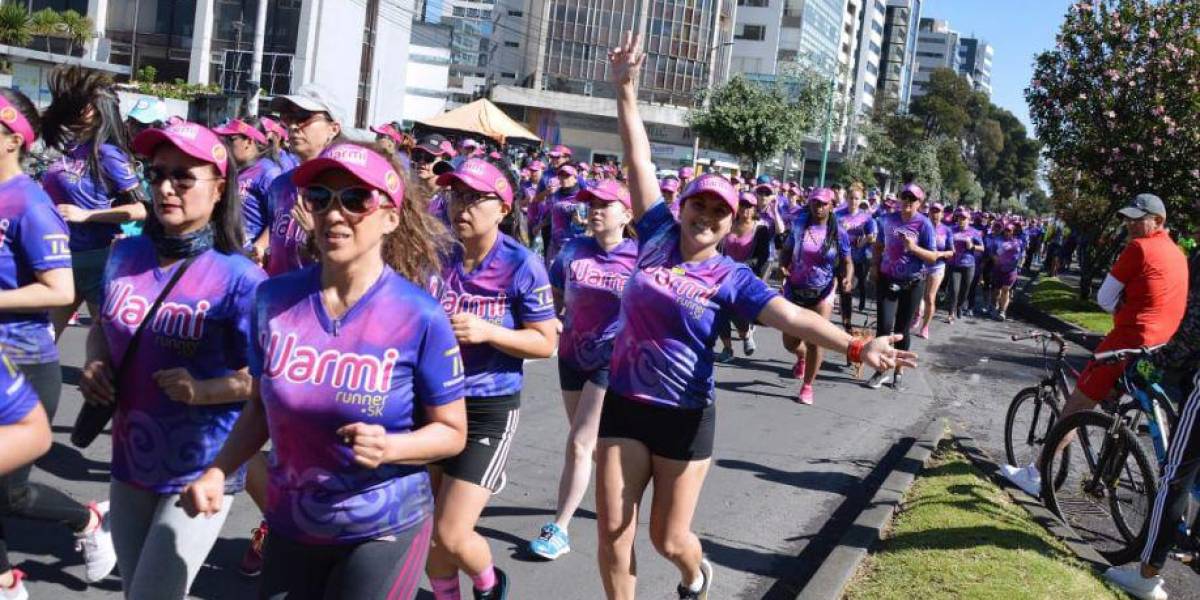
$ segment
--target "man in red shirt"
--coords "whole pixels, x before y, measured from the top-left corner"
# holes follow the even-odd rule
[[[1167,215],[1162,199],[1152,194],[1139,194],[1130,205],[1119,211],[1129,235],[1129,240],[1098,292],[1098,302],[1105,310],[1114,314],[1114,326],[1097,348],[1095,352],[1160,345],[1169,341],[1176,331],[1185,313],[1188,291],[1188,266],[1186,256],[1171,239],[1165,226]],[[1091,360],[1080,376],[1075,390],[1067,400],[1060,419],[1079,411],[1093,408],[1114,392],[1114,386],[1125,369],[1125,363],[1103,364]],[[1033,464],[1022,468],[1005,465],[1001,470],[1015,483],[1036,497],[1040,488],[1040,478]]]

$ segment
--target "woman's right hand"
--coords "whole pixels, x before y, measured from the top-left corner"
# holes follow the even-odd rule
[[[636,86],[640,79],[640,72],[645,56],[642,49],[643,41],[641,34],[635,35],[631,32],[626,32],[620,45],[609,52],[609,58],[612,81],[617,87],[628,86]]]
[[[107,362],[102,360],[92,360],[87,363],[82,372],[80,383],[80,390],[85,400],[90,404],[107,406],[115,403],[115,387],[113,374]]]
[[[221,509],[225,492],[225,474],[219,469],[211,467],[204,471],[200,477],[189,484],[181,491],[179,504],[190,517],[195,517],[199,515],[210,517],[219,513]]]

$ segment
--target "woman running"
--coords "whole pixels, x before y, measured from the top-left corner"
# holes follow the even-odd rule
[[[875,250],[878,273],[876,285],[877,295],[877,318],[876,335],[881,336],[902,335],[896,345],[898,349],[907,350],[912,342],[908,333],[923,293],[923,274],[926,266],[934,263],[939,256],[935,248],[934,224],[919,210],[925,198],[925,192],[916,184],[906,184],[899,194],[900,210],[884,214],[880,219],[880,231]],[[878,369],[868,382],[868,387],[877,389],[890,382],[895,389],[901,388],[902,366],[897,364],[894,374]]]
[[[799,212],[793,220],[781,254],[781,266],[788,272],[783,288],[783,296],[796,305],[810,310],[827,320],[832,314],[834,297],[838,287],[846,288],[853,279],[853,270],[849,237],[832,214],[835,195],[829,188],[817,188],[809,194],[807,209]],[[819,344],[806,342],[798,336],[783,333],[783,346],[797,356],[792,375],[802,382],[795,401],[810,406],[814,401],[813,385],[821,364],[823,351]]]
[[[0,478],[26,467],[49,450],[52,440],[49,422],[35,391],[26,380],[22,372],[5,355],[0,354],[4,366],[0,370],[0,438],[6,443],[0,449]],[[23,583],[24,572],[15,568],[0,553],[0,598],[19,600],[26,600],[30,597]],[[3,529],[0,525],[0,547],[3,546]]]
[[[610,52],[610,65],[618,95],[618,126],[629,172],[633,213],[640,242],[638,262],[623,295],[619,330],[614,342],[611,383],[601,415],[596,498],[601,578],[608,598],[634,598],[637,577],[633,547],[642,495],[653,481],[649,537],[658,551],[678,568],[682,581],[676,590],[680,599],[708,598],[714,572],[690,526],[711,457],[715,420],[712,347],[722,320],[733,314],[841,352],[881,369],[901,364],[913,365],[914,355],[892,349],[893,336],[859,341],[819,316],[784,301],[745,266],[719,254],[717,247],[729,232],[739,203],[737,193],[727,179],[714,173],[700,176],[684,191],[679,223],[674,220],[659,196],[647,133],[638,113],[637,87],[644,58],[641,35],[626,34],[621,47]]]
[[[146,173],[155,196],[144,236],[123,239],[114,244],[105,275],[104,304],[88,335],[87,356],[80,386],[86,402],[115,406],[110,493],[113,537],[126,598],[184,597],[217,537],[230,505],[211,519],[189,520],[177,505],[177,494],[211,462],[250,394],[250,381],[246,369],[250,341],[249,322],[254,289],[265,274],[242,254],[243,234],[236,167],[216,134],[196,123],[182,122],[162,130],[145,131],[134,142],[134,148],[151,161]],[[242,489],[240,472],[225,490],[229,495]]]
[[[98,314],[102,290],[102,279],[111,243],[121,232],[120,223],[145,220],[146,214],[146,199],[132,161],[126,129],[120,115],[118,98],[111,79],[105,74],[76,67],[58,67],[50,73],[48,83],[53,99],[43,114],[42,133],[46,145],[62,151],[64,156],[51,164],[42,179],[43,186],[69,226],[71,262],[75,296],[71,303],[53,309],[51,315],[56,335],[60,335],[81,303],[86,301],[89,315],[94,318]]]
[[[472,580],[476,598],[497,599],[507,596],[508,577],[494,565],[487,541],[474,530],[486,502],[504,486],[506,462],[518,423],[524,359],[550,358],[557,344],[557,323],[548,276],[538,257],[498,228],[512,207],[515,184],[506,163],[473,157],[437,179],[439,185],[449,187],[448,204],[453,231],[459,242],[430,289],[450,318],[461,352],[466,378],[467,443],[462,453],[431,466],[437,503],[434,525],[434,544],[426,569],[437,600],[459,599],[459,572],[465,572]]]
[[[269,240],[269,222],[270,212],[268,195],[270,186],[282,171],[278,156],[261,127],[261,122],[252,117],[246,120],[236,119],[213,131],[229,140],[230,153],[239,170],[238,186],[242,201],[243,221],[245,228],[246,250],[251,259],[258,264],[264,264]]]
[[[851,287],[841,290],[840,300],[843,326],[848,332],[852,329],[854,289],[858,289],[858,311],[864,312],[872,253],[877,231],[876,222],[868,209],[870,204],[862,197],[862,185],[857,183],[851,186],[849,205],[835,212],[839,223],[850,239],[853,277],[849,282]]]
[[[739,195],[738,210],[729,234],[725,237],[722,247],[724,255],[739,263],[746,264],[759,280],[765,280],[766,272],[770,262],[771,245],[774,238],[770,222],[760,218],[758,211],[758,197],[751,193],[742,191]],[[758,348],[753,338],[754,328],[753,323],[733,316],[729,325],[720,334],[723,349],[715,358],[716,362],[726,363],[733,359],[732,340],[732,329],[736,328],[743,341],[743,351],[746,356],[752,356]]]
[[[0,343],[6,367],[15,368],[18,376],[31,388],[45,413],[42,419],[53,419],[60,399],[62,383],[59,355],[50,325],[50,310],[71,305],[74,295],[67,225],[43,189],[21,169],[21,162],[36,141],[39,120],[37,110],[29,99],[16,90],[0,89],[0,220],[4,251],[0,253]],[[109,503],[84,505],[53,487],[28,481],[33,465],[23,461],[0,477],[0,516],[65,524],[79,538],[85,564],[85,580],[98,581],[107,576],[116,564],[110,532],[104,525]],[[6,580],[13,567],[8,562],[4,531],[0,525],[0,589],[8,587]],[[2,436],[0,446],[11,447],[18,442]]]
[[[466,429],[462,364],[452,328],[441,308],[419,285],[439,270],[438,258],[450,243],[447,234],[428,212],[422,199],[408,195],[396,161],[390,161],[374,148],[340,142],[294,172],[295,182],[312,217],[319,263],[272,279],[260,286],[255,303],[250,369],[256,385],[245,410],[215,460],[182,494],[188,514],[211,516],[227,510],[226,483],[269,439],[273,445],[266,516],[272,534],[267,538],[259,597],[272,600],[294,598],[410,599],[415,596],[431,540],[433,500],[426,464],[454,454],[463,447]],[[319,367],[316,357],[329,362],[330,368]]]
[[[598,184],[581,192],[579,199],[589,205],[589,236],[582,236],[567,243],[553,262],[549,275],[551,284],[565,309],[558,356],[560,382],[570,427],[560,481],[555,519],[543,527],[538,537],[529,543],[531,552],[550,561],[570,551],[568,526],[588,487],[603,398],[608,386],[612,341],[616,334],[621,295],[637,256],[637,241],[623,235],[632,217],[629,194],[625,186],[613,180],[604,180]]]
[[[964,207],[960,207],[954,211],[954,224],[951,229],[951,239],[953,254],[949,262],[948,296],[950,304],[948,322],[952,323],[957,319],[962,318],[964,309],[968,306],[968,296],[974,276],[975,262],[975,254],[983,249],[982,234],[970,224],[970,211]]]
[[[936,303],[937,295],[946,274],[946,259],[951,257],[955,254],[951,244],[951,231],[943,222],[943,204],[935,202],[931,205],[927,216],[934,227],[934,250],[938,256],[936,262],[926,269],[923,297],[913,327],[917,330],[916,335],[924,339],[928,339],[930,334],[929,329],[936,312]]]
[[[1007,308],[1011,300],[1011,292],[1019,277],[1021,260],[1025,250],[1025,246],[1018,233],[1019,224],[1009,223],[1003,226],[1001,237],[994,242],[993,252],[992,281],[993,288],[991,302],[993,313],[999,321],[1005,321]]]

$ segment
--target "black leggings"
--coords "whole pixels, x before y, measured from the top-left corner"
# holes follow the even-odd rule
[[[915,312],[920,306],[925,284],[924,279],[909,283],[891,281],[887,276],[881,275],[877,288],[878,315],[876,335],[881,336],[901,333],[904,337],[894,345],[898,350],[909,350],[911,342],[909,332]]]
[[[947,295],[949,314],[955,318],[959,317],[959,311],[968,306],[968,296],[974,276],[974,266],[950,266],[947,284]]]
[[[358,600],[410,600],[416,596],[423,576],[431,539],[432,521],[432,517],[391,538],[343,545],[316,545],[299,543],[274,534],[267,536],[264,548],[264,562],[259,593],[260,600],[292,600],[352,598]]]
[[[867,283],[869,279],[871,261],[867,260],[854,262],[854,284],[855,288],[849,291],[840,291],[840,301],[843,323],[847,323],[851,322],[853,311],[853,307],[854,291],[857,291],[858,301],[861,308],[865,305],[867,290]]]
[[[1184,390],[1188,398],[1182,409],[1180,419],[1168,452],[1167,462],[1163,468],[1162,479],[1150,517],[1150,535],[1141,556],[1141,561],[1161,570],[1165,563],[1167,555],[1174,545],[1180,522],[1186,516],[1190,495],[1200,474],[1200,430],[1197,426],[1200,417],[1200,374],[1196,374],[1188,386],[1190,390]],[[1199,516],[1196,525],[1200,526]]]
[[[88,508],[61,492],[45,485],[28,481],[33,465],[27,465],[0,478],[0,516],[63,523],[76,532],[84,531],[92,516]],[[60,365],[57,361],[52,363],[24,364],[17,366],[34,389],[51,423],[57,409],[62,385]],[[0,574],[12,569],[7,556],[4,528],[0,522]]]

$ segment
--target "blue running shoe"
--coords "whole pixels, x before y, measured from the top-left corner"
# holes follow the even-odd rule
[[[554,560],[570,551],[569,537],[567,532],[558,527],[555,523],[551,522],[543,527],[538,537],[530,542],[530,551],[539,557],[549,560]]]

